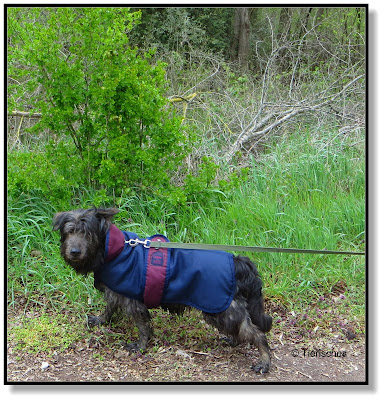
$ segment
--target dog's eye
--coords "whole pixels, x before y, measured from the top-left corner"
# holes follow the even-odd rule
[[[67,236],[67,234],[71,234],[74,233],[74,226],[72,225],[68,225],[70,226],[66,226],[64,230],[64,232]]]

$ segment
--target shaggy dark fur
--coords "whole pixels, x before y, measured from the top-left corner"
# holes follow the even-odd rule
[[[231,304],[225,311],[215,314],[203,313],[205,320],[231,339],[231,344],[248,343],[257,346],[260,354],[259,360],[252,368],[255,372],[264,373],[269,372],[270,364],[270,351],[265,335],[271,328],[272,318],[265,314],[262,295],[262,283],[255,266],[248,257],[234,257],[234,263],[236,271],[237,289],[236,294]],[[111,224],[112,217],[119,211],[113,207],[108,209],[94,208],[86,210],[80,209],[56,214],[53,221],[53,230],[60,230],[61,236],[61,254],[65,261],[79,273],[85,275],[102,267],[105,248],[105,236]],[[99,316],[88,316],[88,322],[90,326],[102,324],[109,322],[114,312],[119,308],[123,309],[127,315],[131,316],[139,329],[139,342],[126,346],[130,351],[145,350],[152,333],[149,310],[142,302],[125,297],[115,292],[102,284],[97,288],[104,291],[107,305],[104,313]],[[162,307],[176,313],[182,313],[186,307],[182,305],[162,304]]]

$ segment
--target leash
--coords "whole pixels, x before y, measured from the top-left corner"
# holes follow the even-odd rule
[[[265,247],[251,246],[229,245],[202,244],[169,242],[151,241],[148,239],[142,241],[138,239],[130,239],[127,243],[133,247],[139,244],[143,244],[145,248],[180,248],[184,249],[207,250],[235,251],[256,252],[285,253],[319,254],[348,255],[365,255],[365,252],[338,251],[328,250],[297,249],[295,248],[279,248]]]

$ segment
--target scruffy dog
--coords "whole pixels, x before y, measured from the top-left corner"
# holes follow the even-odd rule
[[[127,315],[131,316],[139,329],[139,342],[127,345],[129,351],[145,350],[152,332],[148,308],[160,306],[174,313],[182,313],[186,307],[191,306],[202,310],[204,319],[229,338],[232,345],[240,343],[250,343],[258,348],[260,355],[258,362],[251,367],[257,373],[268,373],[270,366],[270,351],[265,335],[271,328],[272,318],[265,314],[262,295],[262,283],[255,266],[248,258],[220,251],[169,249],[149,247],[146,242],[142,243],[135,233],[120,231],[110,220],[120,210],[113,208],[91,208],[58,213],[54,216],[53,229],[61,232],[61,254],[65,261],[80,274],[94,273],[96,288],[104,292],[107,305],[103,314],[99,316],[88,316],[88,324],[91,326],[108,323],[117,308],[123,309]],[[156,241],[169,241],[163,235],[157,235],[149,239]]]

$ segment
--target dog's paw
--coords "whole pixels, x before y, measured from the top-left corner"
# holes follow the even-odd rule
[[[270,366],[271,365],[267,362],[265,362],[259,361],[258,363],[252,366],[251,365],[251,369],[257,373],[264,374],[268,372],[269,372]]]
[[[238,344],[236,340],[233,340],[235,339],[230,337],[224,336],[222,337],[221,338],[223,343],[232,347],[236,347]]]
[[[102,324],[102,323],[101,319],[97,316],[87,315],[87,326],[90,327],[96,326]]]
[[[128,351],[129,353],[130,354],[144,351],[141,349],[138,342],[134,342],[132,343],[128,343],[124,344],[124,349]]]

